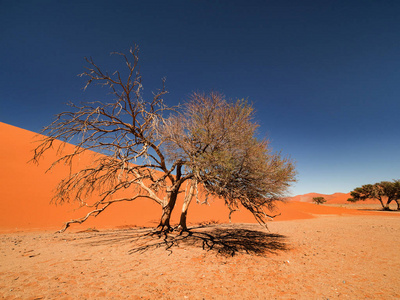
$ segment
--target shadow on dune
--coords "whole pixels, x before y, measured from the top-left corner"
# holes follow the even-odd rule
[[[238,253],[245,253],[253,255],[259,255],[271,253],[276,253],[279,251],[285,251],[289,249],[285,236],[277,234],[270,233],[256,225],[251,225],[235,224],[233,225],[212,225],[191,227],[189,232],[185,232],[181,235],[176,233],[162,234],[153,230],[148,228],[123,230],[86,234],[78,240],[84,240],[85,246],[93,246],[123,244],[129,243],[133,245],[128,254],[137,253],[141,253],[158,248],[164,248],[171,253],[177,248],[185,248],[192,247],[201,248],[206,251],[211,251],[226,256],[233,256]]]

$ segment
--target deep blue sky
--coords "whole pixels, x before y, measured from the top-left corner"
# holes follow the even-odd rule
[[[193,91],[220,91],[230,98],[248,98],[256,107],[261,136],[268,136],[274,149],[292,157],[297,162],[298,182],[292,189],[292,194],[348,192],[361,184],[400,178],[400,132],[399,127],[400,97],[400,0],[330,1],[326,0],[304,1],[204,1],[20,1],[0,1],[0,121],[37,132],[50,123],[54,115],[66,109],[65,103],[69,101],[77,102],[104,95],[94,89],[82,92],[83,80],[75,75],[83,71],[85,56],[91,56],[99,64],[113,72],[119,62],[118,58],[108,56],[111,51],[127,51],[134,42],[140,46],[140,60],[144,86],[147,93],[160,87],[161,77],[166,77],[169,94],[165,99],[167,103],[176,104],[183,101]]]

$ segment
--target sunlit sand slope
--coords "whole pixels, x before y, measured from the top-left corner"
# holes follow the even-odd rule
[[[50,203],[54,190],[58,183],[69,171],[68,167],[63,165],[57,167],[46,173],[47,169],[56,158],[56,152],[50,150],[38,166],[30,162],[33,156],[33,150],[41,136],[35,133],[0,122],[0,206],[0,231],[7,231],[47,229],[59,229],[65,221],[83,216],[87,211],[81,209],[77,210],[76,202],[57,206]],[[109,227],[152,226],[157,225],[161,210],[160,206],[146,199],[142,199],[134,202],[120,203],[111,206],[97,217],[89,220],[81,225],[73,225],[74,229],[85,229],[89,227],[105,228]],[[272,214],[281,214],[275,220],[304,219],[311,218],[316,214],[342,214],[350,211],[343,208],[318,206],[314,204],[291,201],[287,203],[279,203],[277,211]],[[192,203],[188,215],[189,224],[214,221],[220,223],[228,222],[228,210],[221,199],[212,199],[209,206]],[[232,222],[255,223],[254,219],[250,213],[242,209],[232,215]],[[80,156],[79,166],[84,166],[90,162],[92,158],[90,152]],[[179,199],[172,220],[173,224],[178,222],[182,199]],[[71,149],[72,145],[66,145],[66,150]]]

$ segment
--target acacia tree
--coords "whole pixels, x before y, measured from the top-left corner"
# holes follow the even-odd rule
[[[205,196],[212,195],[223,198],[230,211],[230,215],[242,206],[252,212],[258,223],[265,223],[265,218],[275,217],[266,213],[264,209],[272,210],[276,200],[282,199],[290,183],[295,180],[295,171],[294,166],[290,159],[281,157],[280,153],[272,153],[267,141],[263,140],[259,141],[255,136],[258,125],[253,119],[255,110],[245,100],[238,100],[233,103],[228,103],[221,94],[217,93],[204,94],[200,93],[194,93],[182,112],[169,118],[167,124],[164,129],[167,142],[166,150],[173,159],[184,162],[187,171],[193,174],[190,185],[189,191],[185,200],[179,225],[182,230],[186,230],[186,216],[190,201],[195,194],[199,203],[199,186],[203,189]]]
[[[199,199],[202,189],[211,194],[223,197],[230,208],[237,206],[238,201],[253,213],[258,221],[263,221],[263,206],[271,208],[277,197],[282,195],[294,177],[294,167],[290,160],[271,154],[266,142],[259,142],[254,136],[257,125],[251,121],[253,111],[250,105],[242,101],[230,105],[222,96],[194,95],[184,107],[167,107],[162,98],[167,92],[163,85],[149,101],[144,99],[141,77],[138,71],[138,47],[134,47],[129,54],[113,53],[122,57],[128,72],[123,73],[118,71],[111,74],[102,70],[92,59],[85,58],[89,66],[80,76],[88,78],[84,89],[93,84],[109,87],[112,98],[109,102],[101,101],[77,105],[71,104],[72,110],[58,114],[54,122],[42,130],[45,136],[35,151],[34,158],[35,163],[54,145],[56,140],[75,143],[74,151],[68,153],[62,152],[50,168],[60,163],[72,165],[81,153],[91,150],[99,153],[90,165],[71,173],[59,183],[53,200],[57,203],[76,201],[82,206],[88,206],[93,209],[84,217],[68,221],[61,231],[65,230],[73,223],[82,223],[92,216],[97,216],[112,204],[124,201],[133,201],[139,198],[149,198],[162,206],[162,214],[158,228],[162,231],[171,231],[170,218],[179,193],[186,191],[181,220],[181,228],[186,229],[186,213],[191,199],[195,196]],[[92,203],[87,199],[95,194],[98,198]]]
[[[320,204],[322,204],[326,202],[326,199],[323,197],[314,197],[313,200],[313,202],[319,205]]]
[[[393,182],[385,181],[373,184],[367,184],[356,188],[350,193],[352,197],[346,200],[350,202],[364,201],[367,199],[375,199],[379,201],[384,211],[385,210],[389,210],[389,204],[394,200],[397,204],[397,209],[400,210],[400,180],[394,180]]]

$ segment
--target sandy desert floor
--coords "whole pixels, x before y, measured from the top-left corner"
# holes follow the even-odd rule
[[[55,185],[71,170],[66,166],[60,166],[47,173],[45,171],[57,157],[55,152],[41,162],[39,166],[27,163],[32,157],[33,141],[37,138],[35,133],[0,122],[0,138],[5,146],[0,148],[1,173],[0,178],[0,298],[5,299],[256,299],[400,299],[400,212],[381,212],[379,204],[363,202],[354,205],[348,203],[349,194],[339,193],[324,196],[328,201],[325,206],[308,203],[321,194],[311,193],[293,197],[292,201],[277,204],[277,213],[281,213],[269,226],[269,232],[255,223],[251,214],[243,210],[232,215],[233,225],[227,225],[229,212],[222,201],[214,199],[210,205],[191,205],[188,216],[189,224],[193,226],[190,235],[179,236],[172,234],[160,237],[150,229],[138,226],[155,226],[160,215],[160,207],[143,199],[133,203],[122,203],[96,218],[76,226],[71,226],[71,231],[61,234],[53,234],[66,221],[86,214],[72,205],[54,206],[49,204]],[[93,155],[81,156],[78,164],[85,165],[93,160]],[[173,224],[179,220],[179,208],[171,215]],[[213,223],[207,226],[198,226],[199,222]],[[183,199],[178,199],[177,207],[181,207]],[[87,230],[94,227],[100,230]]]
[[[268,231],[255,224],[215,224],[193,227],[191,235],[159,237],[148,228],[138,228],[77,232],[58,234],[50,232],[20,232],[0,235],[0,296],[4,299],[338,299],[400,299],[400,220],[398,212],[385,215],[374,215],[322,216],[312,219],[270,222]]]

